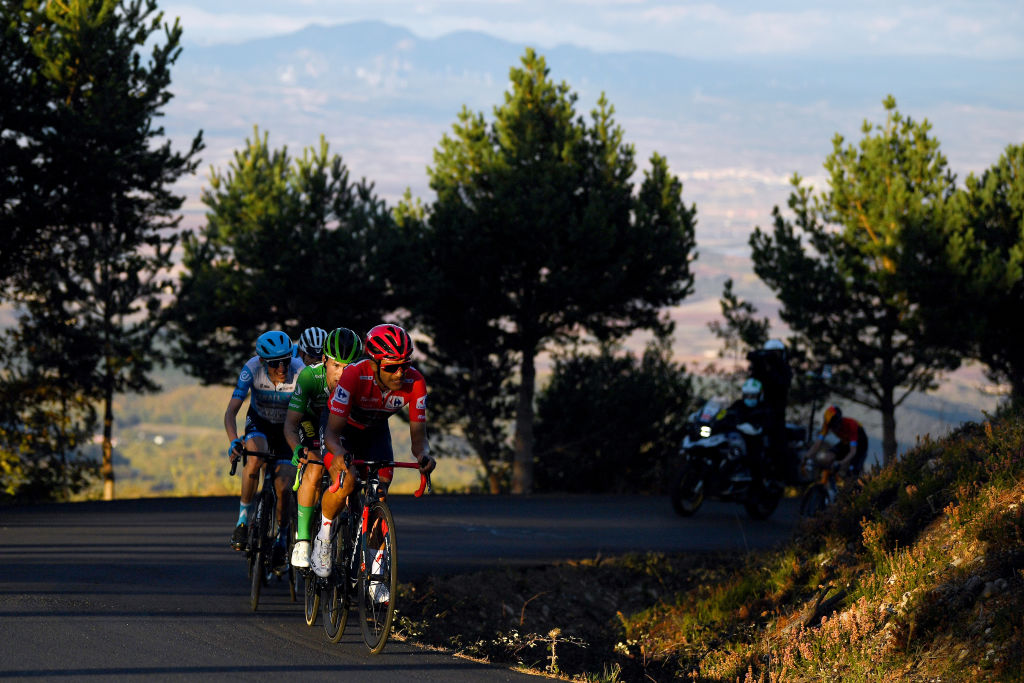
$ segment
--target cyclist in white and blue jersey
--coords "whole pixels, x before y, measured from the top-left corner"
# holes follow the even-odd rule
[[[283,428],[289,402],[300,372],[305,366],[301,359],[294,356],[294,347],[288,335],[281,331],[272,331],[261,334],[256,343],[256,355],[246,362],[241,371],[224,416],[225,429],[231,443],[228,454],[232,462],[239,458],[243,447],[249,450],[270,452],[280,456],[276,466],[275,486],[278,504],[277,515],[279,530],[282,535],[287,531],[281,523],[282,507],[295,476],[295,470],[291,463],[292,454],[284,435]],[[260,474],[261,461],[255,457],[247,460],[242,477],[239,516],[231,540],[231,546],[236,550],[244,550],[248,531],[247,522]],[[247,395],[251,398],[246,416],[244,436],[239,438],[236,420],[241,406]]]

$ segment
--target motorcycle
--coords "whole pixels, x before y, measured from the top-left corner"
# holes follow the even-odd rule
[[[764,482],[754,482],[747,468],[748,437],[761,436],[761,429],[748,423],[738,423],[736,416],[729,411],[727,401],[722,398],[712,398],[697,412],[690,416],[686,433],[679,450],[683,462],[672,484],[670,495],[674,510],[681,516],[693,516],[707,499],[742,503],[752,519],[765,519],[774,512],[783,493],[785,483],[776,472],[765,466]],[[786,425],[787,452],[790,456],[803,446],[806,439],[802,428],[794,425]]]

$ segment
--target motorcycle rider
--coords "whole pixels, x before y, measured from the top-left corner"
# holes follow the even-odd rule
[[[768,465],[776,470],[776,474],[792,480],[796,480],[799,462],[786,451],[786,426],[785,413],[793,372],[789,364],[785,346],[780,339],[770,339],[764,344],[762,349],[752,351],[746,356],[749,362],[750,376],[760,382],[763,390],[761,401],[768,416],[763,425],[765,434],[765,460]]]
[[[741,390],[741,397],[728,407],[728,413],[734,417],[738,430],[743,436],[746,447],[746,457],[745,464],[750,475],[752,488],[756,488],[763,484],[765,469],[763,465],[765,451],[764,438],[767,426],[771,419],[771,412],[764,399],[763,384],[752,376],[743,383]]]

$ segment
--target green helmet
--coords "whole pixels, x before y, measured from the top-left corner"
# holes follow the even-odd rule
[[[348,328],[337,328],[328,334],[322,348],[324,354],[329,358],[339,363],[348,364],[353,362],[361,356],[363,351],[363,345],[361,337]]]

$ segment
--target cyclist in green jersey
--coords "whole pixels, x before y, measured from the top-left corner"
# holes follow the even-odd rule
[[[322,364],[308,366],[300,372],[287,412],[284,426],[285,436],[293,453],[293,465],[304,463],[310,454],[323,458],[323,431],[326,421],[328,400],[333,393],[344,368],[362,356],[363,346],[360,336],[346,328],[338,328],[327,335],[322,347]],[[297,494],[298,512],[296,539],[291,558],[292,566],[302,568],[309,567],[310,533],[314,506],[320,483],[322,466],[318,465],[307,465]]]

